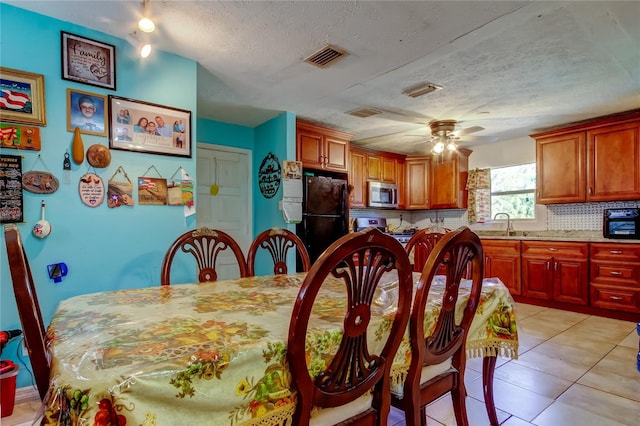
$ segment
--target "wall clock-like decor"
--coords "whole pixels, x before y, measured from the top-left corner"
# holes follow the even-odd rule
[[[279,189],[281,182],[282,171],[279,160],[273,153],[269,153],[263,160],[258,171],[258,182],[261,193],[266,198],[271,198],[275,196]]]

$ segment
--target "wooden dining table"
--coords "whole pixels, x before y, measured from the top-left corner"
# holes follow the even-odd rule
[[[105,292],[76,296],[61,302],[48,328],[47,336],[51,361],[50,389],[45,399],[43,424],[88,425],[166,425],[187,424],[210,425],[290,425],[295,406],[295,395],[286,361],[286,348],[289,324],[294,302],[305,273],[284,275],[250,277],[206,283],[182,284]],[[518,343],[514,302],[505,286],[497,279],[484,279],[480,303],[467,342],[467,357],[486,357],[484,380],[492,379],[496,356],[517,358]],[[312,328],[306,340],[310,374],[316,374],[325,368],[340,341],[345,304],[344,283],[331,278],[332,282],[326,282],[314,308]],[[372,307],[370,342],[374,351],[394,311],[394,290],[397,286],[397,275],[394,271],[384,276]],[[406,376],[410,358],[409,341],[406,335],[392,366],[392,382],[399,386]],[[444,277],[436,277],[432,285],[425,321],[432,327],[437,317]],[[463,283],[460,291],[467,292],[468,286]],[[415,284],[420,274],[414,274]]]

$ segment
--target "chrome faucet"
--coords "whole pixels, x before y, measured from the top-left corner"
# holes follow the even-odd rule
[[[499,212],[494,215],[494,221],[499,215],[503,215],[506,216],[507,219],[506,236],[510,236],[510,232],[513,231],[511,222],[510,221],[510,217],[508,213],[504,212]]]

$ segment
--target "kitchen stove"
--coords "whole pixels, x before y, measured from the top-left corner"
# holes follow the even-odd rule
[[[394,232],[388,231],[386,218],[357,218],[354,223],[354,230],[357,232],[373,226],[377,228],[388,235],[392,236],[394,238],[402,244],[405,245],[416,231],[415,229],[411,230],[406,230],[401,232],[393,231]]]

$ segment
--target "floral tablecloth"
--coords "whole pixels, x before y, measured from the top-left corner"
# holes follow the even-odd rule
[[[77,296],[61,302],[47,332],[52,358],[52,379],[50,391],[45,401],[43,424],[82,425],[174,425],[178,424],[239,426],[256,424],[275,425],[290,424],[295,405],[295,396],[290,388],[290,376],[286,363],[286,340],[292,308],[304,274],[263,276],[198,284],[186,284],[99,293]],[[517,356],[517,333],[513,300],[502,283],[494,279],[485,279],[481,300],[467,343],[469,356]],[[322,371],[339,343],[345,302],[343,283],[336,281],[325,284],[314,309],[314,329],[306,339],[311,374]],[[372,317],[370,342],[374,351],[386,330],[394,311],[393,277],[393,272],[377,295]],[[394,362],[393,373],[396,382],[404,378],[410,357],[409,340],[405,338]],[[438,303],[430,303],[425,321],[433,322],[439,310]],[[431,293],[435,296],[442,287],[436,278]]]

